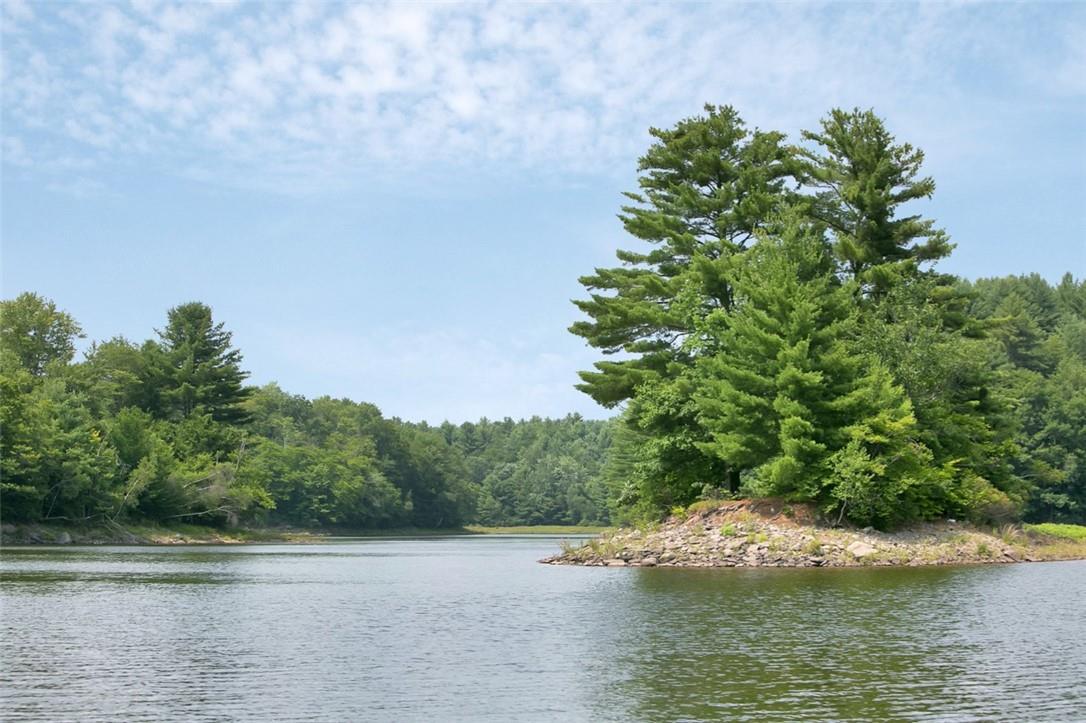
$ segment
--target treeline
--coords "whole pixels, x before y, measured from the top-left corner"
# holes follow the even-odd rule
[[[82,360],[73,362],[79,323],[48,300],[29,292],[0,303],[0,512],[4,520],[121,524],[126,521],[181,521],[215,525],[256,524],[367,529],[405,527],[450,528],[473,522],[500,524],[604,523],[609,515],[599,473],[610,442],[608,423],[571,416],[558,420],[492,421],[435,427],[384,418],[375,405],[325,397],[311,400],[284,392],[276,385],[246,387],[241,353],[231,345],[231,335],[203,303],[187,303],[170,310],[157,337],[138,345],[120,337],[92,344]]]
[[[915,210],[935,189],[932,179],[921,176],[922,152],[893,138],[880,118],[868,111],[833,111],[796,145],[775,131],[748,130],[733,108],[706,106],[706,112],[665,130],[653,129],[654,143],[640,162],[640,185],[619,217],[642,248],[617,252],[622,265],[581,278],[590,298],[576,302],[588,318],[570,329],[607,354],[623,353],[583,373],[580,388],[604,405],[623,407],[605,477],[613,483],[624,517],[651,517],[698,499],[739,495],[771,496],[816,503],[832,518],[886,527],[914,520],[951,516],[993,521],[1021,518],[1086,521],[1086,285],[1067,274],[1056,287],[1036,275],[968,282],[933,269],[953,249],[946,234]]]

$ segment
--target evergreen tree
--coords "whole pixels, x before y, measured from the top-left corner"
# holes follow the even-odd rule
[[[748,479],[748,488],[758,494],[783,495],[798,499],[817,499],[827,478],[826,456],[837,446],[846,417],[839,408],[839,400],[850,392],[860,371],[859,360],[850,356],[844,344],[845,333],[853,324],[851,294],[837,281],[822,227],[805,221],[793,210],[772,235],[767,235],[745,256],[735,280],[736,304],[731,314],[719,313],[709,320],[715,329],[717,354],[704,356],[698,362],[699,382],[695,396],[699,409],[699,420],[712,436],[701,448],[742,470]]]
[[[683,345],[690,333],[693,319],[731,305],[730,267],[733,256],[749,244],[770,214],[793,196],[787,183],[795,177],[798,165],[778,132],[748,131],[734,108],[706,105],[706,115],[684,119],[672,129],[649,129],[657,140],[640,160],[640,192],[625,194],[634,203],[623,207],[620,218],[628,234],[654,247],[646,253],[623,249],[616,253],[623,266],[600,270],[579,280],[592,293],[588,300],[573,302],[593,320],[575,323],[570,330],[609,355],[622,351],[635,356],[624,361],[596,363],[596,372],[582,372],[580,389],[608,407],[631,397],[637,387],[653,378],[675,376],[674,362],[684,365],[690,361]]]
[[[640,192],[625,194],[633,203],[623,207],[620,218],[628,234],[653,247],[645,253],[621,249],[617,255],[623,265],[580,278],[592,293],[588,300],[574,302],[592,319],[574,324],[570,329],[607,355],[624,352],[629,359],[597,362],[595,371],[582,371],[579,388],[607,407],[632,399],[623,421],[637,428],[650,441],[640,450],[637,469],[660,482],[652,496],[659,502],[684,499],[711,480],[729,478],[733,487],[737,484],[736,471],[716,457],[706,456],[699,446],[706,438],[690,395],[694,350],[706,346],[696,331],[708,314],[732,307],[732,276],[736,255],[748,246],[771,214],[795,196],[791,185],[799,165],[779,132],[749,131],[733,108],[706,106],[706,115],[685,119],[669,130],[650,129],[656,141],[640,161]],[[647,492],[651,485],[634,485]]]
[[[161,413],[168,418],[183,419],[195,414],[208,414],[216,423],[239,424],[246,422],[249,416],[243,405],[251,391],[241,385],[249,373],[241,369],[241,352],[231,347],[231,333],[224,330],[224,324],[213,322],[211,308],[202,303],[192,302],[169,309],[167,326],[159,334],[158,349],[150,348],[145,351],[151,356],[151,364],[158,374],[156,381],[161,391]]]
[[[898,279],[915,276],[921,263],[935,261],[948,255],[952,248],[945,233],[934,227],[934,222],[918,215],[896,216],[902,204],[932,195],[936,186],[930,177],[918,178],[924,157],[923,152],[907,144],[897,145],[882,120],[871,111],[834,109],[822,122],[820,132],[805,131],[803,137],[817,146],[802,153],[808,162],[804,182],[817,191],[812,213],[831,229],[835,238],[834,250],[849,276],[860,284],[863,291],[877,297],[885,293]]]

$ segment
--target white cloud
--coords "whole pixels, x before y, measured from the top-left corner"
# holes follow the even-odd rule
[[[293,169],[304,176],[289,188],[319,187],[338,176],[370,170],[403,175],[435,162],[543,173],[628,173],[646,141],[645,129],[698,111],[704,101],[733,103],[754,124],[795,130],[811,126],[833,104],[874,106],[912,141],[966,154],[979,123],[1012,107],[1016,98],[978,97],[962,68],[985,65],[1029,83],[1039,76],[1063,93],[1082,98],[1082,22],[1070,23],[1064,40],[1046,51],[1042,65],[1018,62],[1029,51],[1030,23],[1040,17],[1029,7],[968,5],[654,4],[604,5],[177,4],[142,2],[129,6],[95,4],[27,7],[5,3],[5,14],[25,32],[4,47],[4,103],[10,114],[9,135],[32,127],[66,140],[124,156],[156,152],[180,173],[195,166],[221,183],[250,184],[267,170]]]

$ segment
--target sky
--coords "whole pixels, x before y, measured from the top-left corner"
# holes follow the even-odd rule
[[[1035,271],[1055,282],[1065,271],[1086,277],[1086,3],[646,3],[542,4],[158,3],[30,3],[1,0],[0,282],[4,299],[31,290],[53,300],[82,324],[88,342],[120,335],[141,342],[163,325],[167,308],[192,300],[206,302],[231,333],[254,383],[278,382],[288,392],[374,402],[387,415],[430,422],[579,413],[596,419],[613,415],[573,388],[577,373],[601,357],[565,329],[580,317],[571,300],[585,296],[577,277],[613,263],[615,249],[634,246],[616,218],[623,192],[636,189],[636,161],[650,143],[649,127],[668,127],[709,103],[733,105],[751,127],[781,130],[796,138],[834,107],[875,109],[898,139],[923,149],[937,194],[915,208],[946,228],[958,248],[939,268],[971,278]]]

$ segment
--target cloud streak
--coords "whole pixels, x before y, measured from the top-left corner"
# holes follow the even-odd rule
[[[955,115],[970,79],[947,76],[948,65],[980,61],[1029,84],[1040,76],[1070,98],[1082,98],[1081,26],[1049,39],[1049,47],[1020,62],[1039,11],[1029,6],[721,4],[547,4],[167,4],[143,1],[132,4],[4,4],[3,96],[6,126],[34,157],[81,154],[155,165],[169,172],[232,185],[255,184],[282,190],[322,189],[358,175],[397,178],[434,165],[546,175],[626,173],[645,144],[645,129],[697,111],[704,100],[733,103],[755,123],[794,130],[811,125],[832,104],[874,105],[906,127],[931,128],[932,108],[950,109],[929,139],[956,148],[976,132],[977,114]],[[990,97],[993,112],[1006,101]]]

